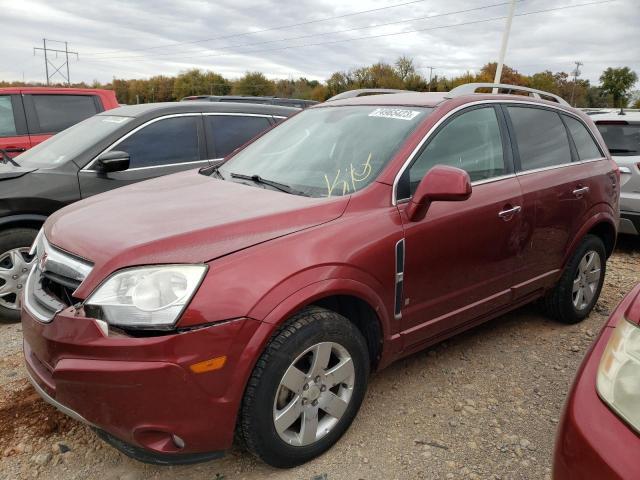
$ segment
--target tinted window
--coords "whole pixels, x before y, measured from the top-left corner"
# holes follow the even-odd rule
[[[559,115],[552,111],[538,108],[518,107],[507,107],[514,127],[520,158],[522,171],[570,163],[572,159],[567,133]]]
[[[472,181],[482,180],[501,175],[506,173],[499,125],[495,110],[491,108],[482,108],[469,111],[454,118],[431,140],[410,169],[411,194],[426,173],[434,166],[440,164],[447,165],[463,169],[468,172]]]
[[[34,105],[41,133],[53,133],[61,131],[99,112],[94,101],[94,97],[89,95],[32,95]]]
[[[188,162],[200,160],[197,127],[198,116],[186,116],[169,118],[157,121],[143,128],[117,145],[113,149],[127,152],[130,156],[130,168],[155,166]]]
[[[0,97],[0,136],[6,137],[11,136],[17,135],[11,100],[11,96],[5,95]]]
[[[210,136],[212,136],[215,147],[210,146],[209,151],[216,151],[215,158],[222,158],[260,133],[270,127],[269,119],[262,117],[240,116],[225,115],[210,115],[204,117],[208,125]]]
[[[605,121],[597,123],[597,127],[601,134],[611,154],[615,156],[633,156],[640,155],[640,123],[629,124],[625,121],[614,121],[608,122]]]
[[[563,117],[572,137],[577,150],[578,156],[580,160],[586,160],[602,158],[602,154],[595,141],[583,123],[573,117],[563,116]]]

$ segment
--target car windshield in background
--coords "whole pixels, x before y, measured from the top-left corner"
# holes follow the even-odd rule
[[[37,168],[53,168],[73,158],[96,143],[102,140],[125,124],[131,121],[131,117],[96,115],[68,128],[17,157],[16,160],[21,166]]]
[[[629,123],[625,121],[602,121],[595,124],[603,137],[610,152],[613,156],[636,156],[640,155],[640,123]]]
[[[293,117],[260,138],[233,157],[219,169],[227,180],[244,181],[251,177],[264,184],[261,180],[276,182],[287,187],[291,191],[314,197],[329,197],[346,195],[362,189],[373,181],[413,130],[433,109],[416,107],[370,106],[346,106],[342,107],[324,107],[309,109]]]

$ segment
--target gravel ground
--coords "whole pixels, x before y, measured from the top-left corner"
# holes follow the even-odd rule
[[[368,393],[361,410],[352,427],[328,453],[304,466],[286,471],[270,468],[239,449],[233,449],[224,459],[188,467],[157,467],[142,464],[129,459],[102,442],[86,427],[66,418],[42,402],[26,382],[20,354],[21,326],[0,324],[0,479],[33,478],[124,480],[149,479],[283,479],[287,480],[382,479],[539,479],[550,478],[552,453],[556,428],[567,391],[583,355],[613,308],[640,278],[640,239],[623,238],[610,261],[604,289],[594,312],[580,325],[566,326],[547,321],[534,307],[523,308],[403,360],[372,377]]]

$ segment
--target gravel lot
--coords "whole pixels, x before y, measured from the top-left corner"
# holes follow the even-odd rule
[[[26,381],[21,358],[21,325],[0,325],[0,479],[32,478],[124,480],[149,479],[285,479],[289,480],[380,479],[446,479],[450,478],[549,479],[555,431],[566,393],[584,353],[618,301],[640,278],[640,240],[622,237],[616,252],[610,261],[604,289],[594,312],[580,325],[564,326],[546,320],[533,306],[521,309],[399,362],[373,377],[363,407],[351,428],[336,446],[320,458],[299,468],[283,471],[265,466],[243,451],[234,449],[222,460],[186,467],[154,467],[130,460],[102,442],[86,427],[66,418],[41,401]]]

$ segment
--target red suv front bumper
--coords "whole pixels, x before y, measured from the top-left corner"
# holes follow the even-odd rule
[[[34,319],[25,307],[22,314],[25,360],[32,382],[41,395],[64,412],[105,432],[102,436],[124,452],[139,459],[156,463],[183,463],[214,458],[230,447],[233,439],[236,417],[244,388],[244,379],[251,366],[244,356],[252,338],[263,323],[249,319],[239,319],[185,332],[152,337],[138,338],[115,334],[105,335],[95,321],[77,314],[69,308],[46,324]],[[222,369],[204,373],[193,373],[189,366],[224,354],[228,358]]]
[[[597,394],[596,385],[597,370],[603,353],[612,334],[613,329],[636,296],[640,294],[640,284],[621,303],[613,313],[608,323],[584,359],[568,398],[558,432],[556,441],[553,474],[554,480],[573,480],[596,479],[600,480],[619,479],[629,480],[640,478],[640,462],[636,454],[640,449],[640,437],[603,402]]]

